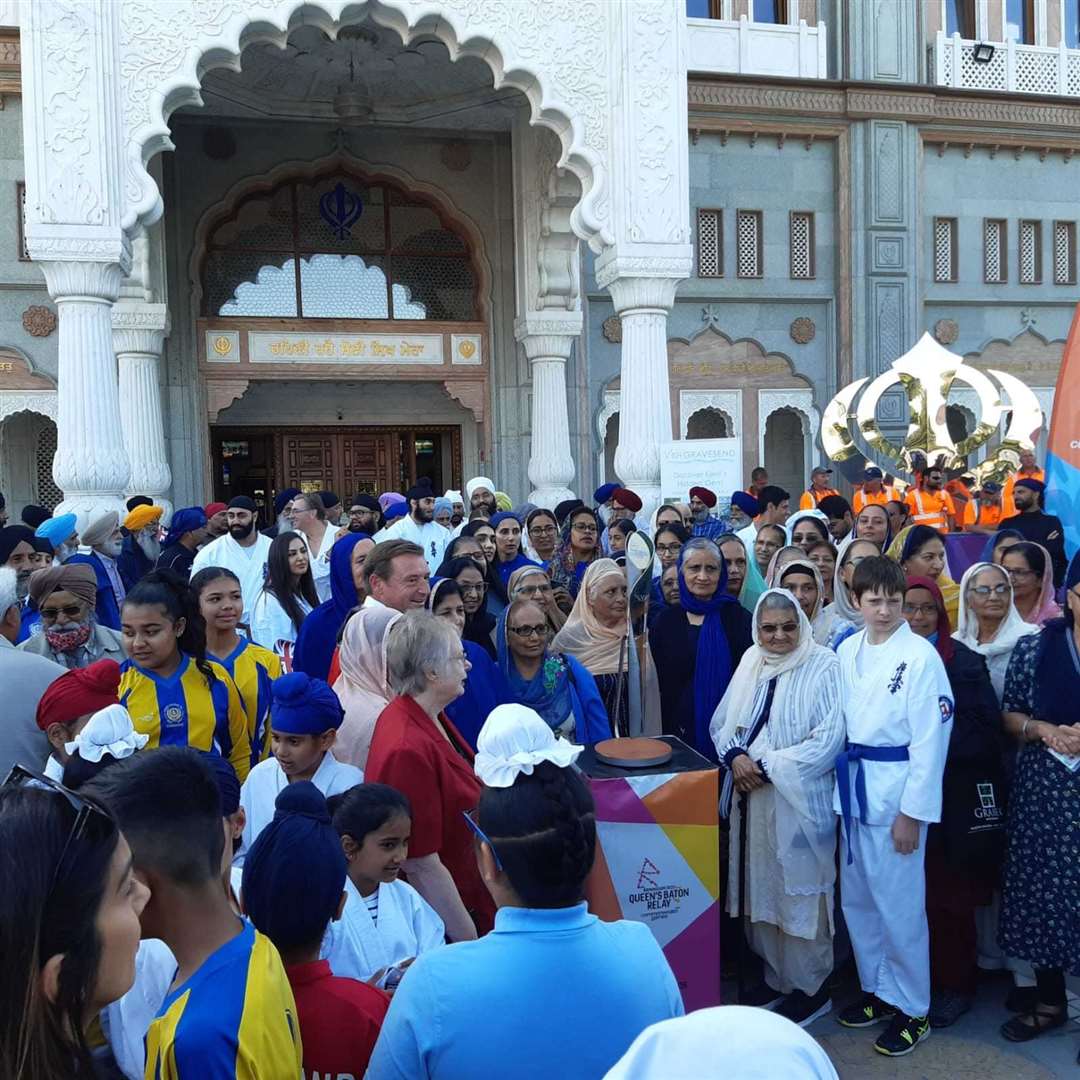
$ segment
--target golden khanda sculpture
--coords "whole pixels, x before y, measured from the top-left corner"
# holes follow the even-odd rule
[[[826,455],[848,475],[862,467],[863,459],[898,477],[912,481],[915,460],[939,461],[946,469],[968,472],[979,481],[1002,480],[1019,466],[1019,450],[1035,448],[1033,440],[1043,423],[1043,413],[1035,395],[1018,377],[996,370],[979,371],[925,333],[916,345],[875,379],[861,378],[841,389],[825,409],[822,426],[822,442]],[[978,396],[980,412],[975,430],[957,443],[950,436],[946,421],[946,407],[954,383],[967,384]],[[876,406],[884,393],[899,383],[905,392],[909,410],[908,432],[903,444],[898,446],[883,434],[876,418]],[[973,456],[983,446],[988,451],[983,461],[974,465]],[[1007,429],[997,438],[1003,417],[1008,415]]]

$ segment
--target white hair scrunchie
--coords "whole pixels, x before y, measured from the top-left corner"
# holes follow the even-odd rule
[[[503,788],[511,786],[520,774],[531,775],[537,764],[547,761],[561,768],[569,767],[584,749],[557,737],[534,709],[518,704],[503,704],[492,710],[478,735],[474,767],[475,775],[488,787]]]
[[[78,749],[82,760],[97,763],[107,753],[118,760],[128,757],[145,746],[149,740],[149,735],[136,733],[129,712],[120,704],[113,704],[94,713],[72,742],[65,743],[65,752],[71,756]]]

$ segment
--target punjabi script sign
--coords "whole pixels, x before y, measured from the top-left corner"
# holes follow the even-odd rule
[[[251,363],[319,363],[424,364],[441,365],[443,361],[443,335],[332,334],[322,335],[253,331],[248,334],[248,356]]]

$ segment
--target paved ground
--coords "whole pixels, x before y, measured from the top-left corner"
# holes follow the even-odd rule
[[[809,1029],[828,1052],[842,1080],[1034,1080],[1080,1077],[1077,1054],[1080,1049],[1080,998],[1070,994],[1070,1023],[1025,1044],[1008,1043],[997,1031],[1010,1014],[1004,1010],[1004,1000],[1010,984],[1006,976],[1000,974],[984,977],[974,1009],[949,1028],[935,1032],[909,1056],[893,1060],[878,1054],[871,1047],[881,1027],[852,1032],[837,1025],[834,1013],[818,1021]],[[853,990],[834,999],[845,1005],[857,995]]]

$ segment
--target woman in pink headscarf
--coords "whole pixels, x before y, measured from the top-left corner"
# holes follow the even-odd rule
[[[1014,605],[1020,616],[1025,622],[1040,626],[1062,615],[1061,607],[1054,601],[1053,569],[1051,557],[1044,547],[1034,542],[1024,541],[1007,548],[1001,558],[1001,565],[1008,574],[1012,584]]]

